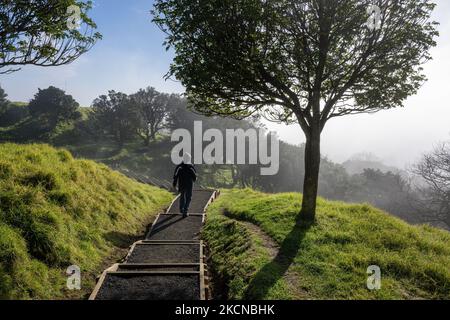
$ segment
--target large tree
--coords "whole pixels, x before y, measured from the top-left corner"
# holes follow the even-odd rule
[[[321,133],[329,119],[345,115],[371,112],[403,106],[405,99],[416,92],[425,79],[420,66],[430,58],[429,51],[435,44],[434,39],[438,34],[430,17],[435,5],[427,0],[163,0],[156,0],[153,19],[167,35],[165,46],[175,49],[175,57],[168,76],[173,76],[180,80],[185,87],[190,102],[197,110],[206,114],[232,115],[241,118],[260,111],[269,119],[287,123],[298,122],[306,138],[302,217],[314,220],[319,176]]]
[[[166,123],[169,112],[170,95],[158,92],[155,88],[149,86],[148,88],[139,90],[139,91],[131,96],[132,101],[137,110],[137,113],[139,117],[139,124],[136,130],[139,137],[141,137],[144,141],[145,145],[149,145],[150,141],[155,139],[157,132],[164,128]]]
[[[97,125],[100,129],[104,129],[107,133],[113,135],[114,139],[121,145],[127,140],[131,138],[134,135],[138,119],[137,114],[130,97],[126,94],[112,90],[110,90],[107,95],[102,95],[94,100],[92,106],[94,114],[94,118]]]
[[[46,89],[38,89],[38,94],[37,92],[29,104],[29,110],[32,115],[39,118],[47,123],[47,129],[52,130],[56,127],[58,123],[78,119],[81,115],[78,110],[79,106],[79,103],[73,99],[72,95],[67,95],[64,90],[51,86]]]
[[[65,0],[42,0],[38,1],[22,0],[0,0],[0,74],[9,73],[19,70],[22,65],[56,66],[70,63],[90,49],[102,35],[94,31],[96,27],[95,23],[86,15],[91,6],[91,1]]]

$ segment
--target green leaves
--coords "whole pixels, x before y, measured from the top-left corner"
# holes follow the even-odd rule
[[[305,159],[311,178],[305,176],[303,206],[303,215],[314,216],[320,153],[320,134],[329,118],[351,114],[376,112],[385,109],[401,107],[408,96],[415,94],[425,78],[420,66],[431,58],[429,51],[435,44],[434,38],[438,35],[431,17],[434,6],[429,0],[377,0],[214,0],[156,0],[153,20],[166,34],[166,45],[175,49],[175,56],[168,75],[177,78],[185,86],[189,101],[193,108],[206,115],[231,116],[240,119],[259,112],[271,120],[287,123],[298,121],[306,137],[307,145]]]
[[[92,1],[62,0],[29,1],[21,0],[16,1],[6,0],[0,0],[0,53],[0,74],[19,70],[18,66],[30,64],[41,66],[55,66],[70,63],[89,50],[102,37],[99,33],[94,31],[97,27],[87,14],[92,5]],[[80,29],[72,29],[69,22],[77,21],[80,26]],[[79,15],[70,12],[69,7],[79,8]]]
[[[374,2],[367,0],[304,1],[292,0],[273,0],[269,1],[253,0],[206,0],[200,1],[176,0],[157,0],[153,11],[154,21],[167,35],[164,45],[175,50],[175,57],[169,75],[181,81],[186,88],[191,103],[199,111],[206,114],[223,114],[241,117],[263,110],[275,110],[268,114],[279,114],[278,120],[288,122],[292,120],[283,110],[290,110],[303,120],[304,131],[316,119],[320,120],[322,127],[329,118],[353,113],[372,112],[382,109],[402,106],[407,96],[414,94],[425,79],[419,67],[430,58],[429,49],[435,45],[436,23],[429,20],[434,6],[429,0],[378,1],[380,15],[379,28],[367,28],[367,21],[371,18],[368,9]]]
[[[29,108],[32,115],[46,121],[48,124],[48,130],[53,130],[59,122],[67,121],[76,119],[81,115],[78,111],[79,104],[75,101],[71,95],[67,95],[64,91],[51,85],[48,89],[40,89],[33,99],[30,101]]]
[[[8,107],[10,102],[8,101],[7,96],[7,95],[4,90],[0,87],[0,117],[5,113]]]

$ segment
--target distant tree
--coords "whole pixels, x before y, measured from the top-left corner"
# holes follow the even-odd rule
[[[260,111],[269,119],[287,123],[298,122],[306,137],[302,214],[303,219],[314,220],[320,164],[320,143],[321,133],[329,119],[350,114],[365,113],[402,106],[406,98],[416,92],[425,79],[420,66],[430,58],[429,49],[435,45],[434,39],[438,34],[430,17],[435,5],[428,0],[405,0],[401,1],[383,0],[220,0],[199,1],[183,0],[156,0],[153,20],[167,35],[165,46],[175,49],[175,57],[169,73],[183,83],[190,102],[198,111],[208,115],[230,115],[240,119]]]
[[[10,102],[8,101],[7,96],[7,95],[4,90],[0,87],[0,119],[6,111],[8,107]]]
[[[0,0],[0,74],[10,73],[19,70],[22,65],[56,66],[70,63],[89,50],[102,35],[94,31],[97,25],[86,15],[91,6],[91,1],[63,0],[42,0],[38,1],[20,0]]]
[[[339,200],[344,200],[346,195],[351,192],[349,189],[349,175],[346,170],[342,165],[335,163],[325,157],[321,158],[321,164],[319,182],[319,195],[328,199]]]
[[[75,101],[71,95],[67,95],[64,90],[51,86],[46,89],[39,89],[38,92],[30,102],[29,105],[29,110],[32,116],[38,117],[42,120],[47,122],[47,128],[50,130],[54,129],[58,123],[77,119],[81,116],[78,110],[79,106],[78,102]]]
[[[177,94],[173,94],[170,96],[169,111],[167,122],[167,124],[170,130],[174,130],[180,128],[191,130],[193,129],[193,125],[194,121],[199,120],[205,119],[199,115],[192,112],[188,108],[187,100],[183,97]]]
[[[21,121],[26,119],[29,118],[30,112],[29,114],[28,104],[26,104],[10,102],[7,106],[5,110],[6,110],[2,115],[0,112],[0,126],[10,126],[16,124]]]
[[[352,175],[351,188],[348,188],[347,201],[362,202],[368,202],[391,213],[403,214],[410,213],[412,207],[409,205],[410,187],[409,182],[403,177],[400,174],[391,172],[383,172],[377,169],[364,169],[361,174]]]
[[[412,172],[422,179],[424,185],[418,187],[421,196],[420,200],[415,202],[416,205],[422,214],[429,220],[437,220],[444,221],[450,228],[450,141],[439,145],[431,152],[423,156],[421,160],[413,167]]]
[[[123,93],[112,90],[106,95],[101,95],[99,98],[95,99],[92,105],[95,119],[99,128],[104,130],[108,133],[113,135],[114,139],[121,145],[132,137],[138,124],[137,123],[137,118],[136,111],[129,96]]]
[[[139,90],[139,91],[131,96],[132,101],[137,111],[139,123],[136,131],[139,137],[141,137],[144,141],[145,145],[149,145],[151,140],[155,140],[156,134],[166,126],[166,122],[169,112],[169,108],[170,96],[167,94],[161,93],[157,91],[152,87],[147,87],[149,88]]]

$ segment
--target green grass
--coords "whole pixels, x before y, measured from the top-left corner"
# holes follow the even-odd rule
[[[209,245],[212,253],[211,259],[215,270],[229,288],[228,297],[234,299],[247,298],[258,299],[450,299],[450,233],[427,226],[412,226],[370,206],[318,200],[317,221],[311,225],[296,223],[296,217],[301,205],[301,193],[266,194],[247,189],[242,190],[227,190],[210,206],[208,219],[203,234]],[[278,254],[270,260],[260,237],[242,222],[255,224],[279,245]],[[367,268],[371,265],[379,265],[382,273],[381,290],[367,290]]]
[[[271,261],[268,250],[264,247],[264,243],[258,236],[254,234],[242,223],[225,217],[219,213],[220,207],[216,204],[222,204],[224,197],[208,210],[208,218],[207,223],[203,230],[203,237],[207,242],[212,254],[211,257],[212,266],[215,273],[220,275],[221,281],[225,283],[224,293],[227,299],[245,299],[248,280],[260,269]],[[287,284],[284,279],[280,279],[271,289],[268,297],[276,299],[289,299],[293,297],[287,288]],[[272,277],[271,270],[264,275],[268,279]]]
[[[167,206],[172,197],[170,193],[151,186],[140,184],[110,169],[105,165],[86,160],[75,160],[68,151],[40,144],[20,145],[7,143],[0,145],[0,299],[49,299],[80,298],[91,290],[94,282],[92,275],[101,272],[106,262],[121,243],[121,239],[141,233],[144,227],[163,207]],[[78,292],[69,292],[66,288],[66,268],[71,265],[79,265],[82,272],[82,290]]]

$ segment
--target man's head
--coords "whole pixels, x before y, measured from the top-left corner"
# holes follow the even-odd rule
[[[185,152],[183,155],[183,163],[187,164],[191,164],[191,155],[189,153]]]

